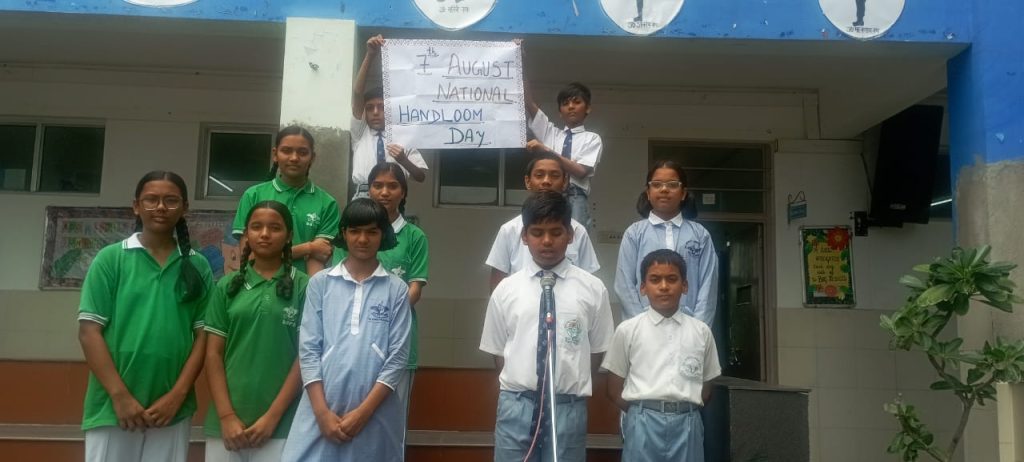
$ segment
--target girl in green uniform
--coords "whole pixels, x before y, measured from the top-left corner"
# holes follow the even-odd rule
[[[188,209],[187,189],[182,178],[173,172],[155,171],[145,175],[137,185],[133,207],[141,231],[100,250],[90,266],[82,288],[79,312],[79,338],[90,373],[85,399],[82,428],[85,432],[85,459],[89,462],[111,461],[184,462],[187,456],[190,418],[196,409],[193,385],[203,365],[205,334],[203,330],[203,312],[212,282],[212,273],[206,259],[191,249],[185,215]]]
[[[207,310],[205,330],[210,334],[207,341],[206,369],[214,405],[209,408],[205,426],[207,462],[266,462],[279,461],[298,401],[301,384],[296,357],[298,331],[308,277],[291,266],[293,220],[287,206],[277,201],[262,201],[251,208],[246,216],[241,269],[220,280],[214,289]]]
[[[272,152],[273,167],[270,181],[254,185],[246,190],[239,202],[233,225],[232,235],[242,240],[248,211],[259,201],[274,200],[285,204],[293,217],[292,255],[294,266],[310,275],[322,270],[330,260],[332,250],[331,241],[335,238],[339,225],[339,208],[334,198],[313,183],[307,176],[316,156],[313,136],[304,128],[297,126],[289,126],[278,132]]]

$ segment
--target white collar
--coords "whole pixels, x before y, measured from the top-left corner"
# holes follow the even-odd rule
[[[644,314],[648,316],[650,321],[655,325],[659,325],[666,320],[671,320],[680,325],[684,322],[683,317],[687,316],[682,309],[678,309],[672,316],[667,318],[659,313],[648,305]]]
[[[328,271],[328,276],[340,277],[351,282],[359,284],[361,282],[355,280],[345,266],[344,263],[347,259],[347,257]],[[370,276],[368,279],[375,277],[387,277],[388,273],[378,261],[378,266]]]
[[[550,269],[558,278],[565,279],[569,269],[572,265],[566,257],[561,262],[554,267]],[[539,272],[543,271],[531,257],[527,262],[525,267],[532,276],[536,276]]]
[[[662,219],[652,212],[650,212],[648,218],[649,221],[652,225],[657,226],[666,223],[672,223],[676,227],[680,227],[683,222],[683,218],[681,212],[674,217],[669,220],[664,220]]]
[[[127,250],[128,249],[144,249],[144,246],[141,242],[140,235],[141,237],[141,232],[135,232],[127,238],[122,241],[122,248]],[[179,256],[182,253],[176,242],[175,248],[178,252]],[[194,250],[190,253],[195,254]]]
[[[400,213],[397,218],[391,223],[391,225],[395,234],[398,234],[401,230],[407,223],[403,216]]]
[[[565,127],[562,131],[564,133],[567,131],[572,132],[570,133],[576,134],[581,133],[585,131],[584,124],[583,126],[582,124],[578,126],[570,129],[569,127]]]

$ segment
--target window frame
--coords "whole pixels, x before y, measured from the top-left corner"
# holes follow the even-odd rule
[[[199,193],[196,199],[227,200],[238,200],[245,191],[241,191],[236,195],[224,195],[210,194],[208,190],[211,155],[211,137],[213,133],[270,135],[270,142],[266,152],[269,155],[274,147],[274,138],[280,128],[274,125],[223,123],[204,123],[200,123],[199,158],[195,189]],[[272,163],[268,155],[267,160],[267,166],[268,172]]]
[[[107,143],[106,142],[106,121],[101,119],[76,118],[29,117],[7,116],[0,116],[0,125],[7,126],[31,126],[35,129],[31,171],[28,190],[12,190],[0,189],[0,194],[35,194],[81,196],[98,196],[102,193],[103,181],[103,172],[105,168]],[[100,179],[99,190],[95,192],[55,191],[43,191],[39,190],[42,174],[42,153],[45,131],[46,127],[89,128],[98,128],[103,130],[104,142],[100,162]]]
[[[522,205],[507,204],[506,185],[505,179],[507,171],[506,160],[511,151],[519,151],[524,148],[497,148],[499,151],[499,163],[497,175],[497,205],[464,204],[446,203],[441,202],[441,166],[443,153],[448,149],[437,149],[431,150],[434,158],[431,167],[436,172],[432,195],[432,204],[434,208],[465,209],[488,210],[520,210]]]

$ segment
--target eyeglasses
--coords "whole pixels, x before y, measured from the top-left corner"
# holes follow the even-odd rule
[[[144,210],[149,211],[156,210],[162,203],[166,210],[175,210],[181,207],[183,203],[183,199],[178,196],[166,196],[162,198],[157,196],[144,196],[139,199],[139,202]]]
[[[681,181],[674,181],[649,181],[648,186],[653,189],[662,190],[660,189],[676,190],[680,189],[683,185]]]

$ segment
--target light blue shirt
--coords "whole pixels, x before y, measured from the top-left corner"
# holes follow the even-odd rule
[[[641,263],[644,257],[652,251],[668,248],[668,242],[672,243],[672,249],[682,255],[686,264],[688,291],[680,300],[680,310],[710,326],[714,320],[717,306],[718,260],[710,234],[701,224],[684,219],[679,215],[665,222],[651,213],[649,218],[635,222],[625,231],[619,250],[614,289],[622,304],[624,319],[631,318],[643,312],[649,304],[648,299],[640,294],[641,272]],[[667,229],[673,235],[667,236]]]
[[[406,284],[397,276],[389,274],[381,266],[365,281],[355,281],[344,266],[343,262],[310,278],[306,294],[306,301],[299,333],[299,366],[304,387],[316,381],[322,381],[326,401],[331,410],[340,416],[353,410],[363,402],[376,383],[381,383],[394,390],[405,373],[410,342],[411,314]],[[307,394],[303,392],[282,456],[283,461],[331,460],[338,461],[403,460],[406,421],[404,409],[393,392],[381,403],[360,433],[350,442],[338,444],[322,437]]]

